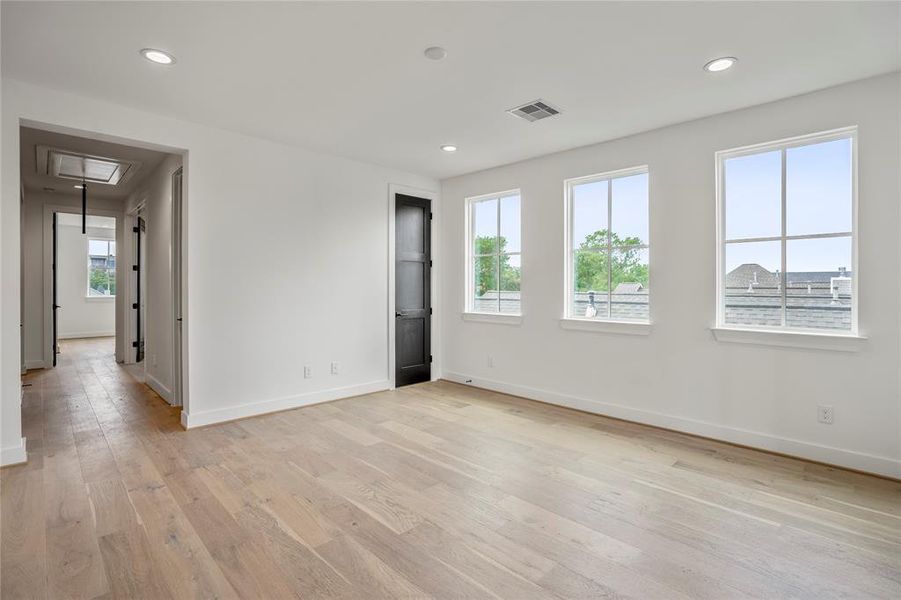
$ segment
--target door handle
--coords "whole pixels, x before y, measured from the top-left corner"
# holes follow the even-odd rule
[[[395,317],[398,318],[402,317],[404,315],[400,312],[395,311]]]
[[[54,304],[53,307],[53,309],[56,309],[61,308],[61,305]]]

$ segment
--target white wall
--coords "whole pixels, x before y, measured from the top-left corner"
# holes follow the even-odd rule
[[[44,207],[58,207],[70,209],[74,212],[81,212],[81,195],[27,191],[25,195],[22,241],[24,249],[22,282],[25,301],[23,327],[25,362],[27,368],[45,368],[45,349],[49,346],[47,342],[49,333],[45,327],[46,307],[51,301],[51,291],[49,287],[45,290],[48,280],[46,268],[49,258],[45,261],[44,252],[50,252],[51,242],[44,237],[50,231],[46,223],[47,213]],[[122,200],[103,198],[93,198],[89,196],[88,203],[89,212],[96,211],[107,211],[111,214],[120,212],[122,208]],[[121,279],[122,270],[118,269],[118,274]],[[112,329],[118,329],[118,323]],[[67,306],[60,301],[60,306]]]
[[[900,477],[899,444],[899,120],[899,75],[895,74],[443,181],[442,185],[444,274],[443,370],[446,377],[574,407]],[[859,324],[868,339],[857,353],[753,346],[716,342],[710,330],[715,318],[715,222],[714,155],[715,151],[856,124],[859,128]],[[644,164],[650,166],[652,332],[648,337],[565,330],[558,325],[563,313],[563,179]],[[464,197],[513,188],[522,190],[523,257],[522,261],[523,323],[518,326],[465,322],[459,318],[464,304]],[[816,423],[816,404],[834,405],[836,422],[830,426]],[[487,367],[487,354],[493,355],[494,368]]]
[[[355,161],[342,159],[3,78],[0,128],[2,189],[0,257],[0,361],[2,381],[0,444],[5,449],[4,460],[15,455],[21,439],[19,374],[19,119],[103,134],[119,142],[139,140],[163,150],[188,150],[185,170],[187,306],[184,325],[188,344],[188,375],[185,421],[192,425],[384,388],[388,382],[387,363],[388,183],[437,190],[436,180]],[[340,361],[341,375],[329,375],[329,362]],[[314,377],[304,380],[302,364],[312,365]]]
[[[131,213],[143,202],[142,216],[146,225],[146,266],[145,325],[145,365],[146,382],[168,401],[172,400],[174,366],[172,280],[172,175],[182,164],[181,155],[168,155],[126,200],[126,212]]]
[[[115,228],[88,227],[86,236],[82,234],[80,226],[60,224],[58,228],[57,249],[57,301],[60,306],[58,310],[58,339],[109,336],[115,335],[115,297],[87,297],[87,239],[103,239],[115,241]]]

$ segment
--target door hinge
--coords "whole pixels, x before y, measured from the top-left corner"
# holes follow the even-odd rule
[[[132,303],[132,308],[134,309],[138,309],[138,303]]]
[[[139,266],[137,265],[133,265],[132,268],[133,271],[137,271],[139,270]]]
[[[433,214],[431,211],[429,214],[429,219],[432,220],[433,220]]]
[[[138,347],[138,343],[137,341],[133,341],[132,343],[132,347],[136,348]]]
[[[431,260],[429,260],[429,264],[430,268],[433,267],[433,261]]]
[[[132,230],[134,233],[138,233],[139,232],[139,228],[137,227],[133,227]]]
[[[431,315],[433,314],[433,310],[430,306],[429,313]]]

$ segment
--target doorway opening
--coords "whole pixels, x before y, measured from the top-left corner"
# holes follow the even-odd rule
[[[65,351],[90,352],[93,359],[109,360],[110,368],[124,368],[171,405],[185,404],[185,337],[181,331],[185,302],[185,274],[182,266],[186,231],[182,224],[186,204],[181,184],[187,153],[136,142],[110,141],[109,137],[30,122],[20,127],[22,275],[22,370],[55,367],[66,360]]]
[[[52,216],[52,255],[51,259],[52,293],[52,365],[58,365],[61,340],[97,338],[99,343],[106,339],[110,356],[114,356],[116,328],[117,266],[116,216],[88,215],[83,218],[79,213],[54,210]]]

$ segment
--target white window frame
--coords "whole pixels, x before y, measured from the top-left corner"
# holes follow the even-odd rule
[[[91,262],[90,245],[91,241],[106,242],[107,244],[112,243],[116,243],[116,239],[108,239],[88,236],[86,239],[85,249],[86,265],[86,282],[85,298],[90,301],[115,300],[116,294],[104,295],[91,295]],[[115,275],[116,268],[111,269]],[[109,253],[109,245],[108,247],[107,253]],[[117,258],[117,264],[118,262],[118,255]],[[118,248],[115,250],[118,252]]]
[[[465,223],[466,227],[465,244],[465,296],[462,316],[464,320],[486,322],[494,322],[512,324],[519,324],[522,320],[522,308],[523,304],[522,287],[520,287],[520,313],[508,313],[476,311],[474,307],[474,277],[473,266],[475,255],[472,250],[475,239],[474,229],[473,206],[480,202],[493,199],[498,199],[497,233],[500,237],[500,201],[504,198],[517,195],[520,199],[520,249],[516,252],[500,252],[499,247],[496,255],[519,256],[521,261],[523,248],[522,231],[522,195],[521,190],[517,188],[465,198]]]
[[[650,170],[647,164],[564,180],[565,229],[564,234],[564,314],[560,324],[565,329],[573,329],[628,334],[647,335],[651,332],[650,295],[648,297],[648,308],[649,314],[647,320],[623,320],[607,317],[588,318],[573,314],[574,283],[573,258],[575,253],[573,235],[574,226],[573,191],[576,185],[608,180],[607,191],[607,250],[612,256],[612,251],[617,248],[633,248],[648,250],[650,260],[650,225],[651,221],[650,192]],[[649,228],[648,239],[645,244],[625,246],[612,246],[612,184],[613,180],[642,174],[648,174],[648,218]],[[651,268],[649,262],[648,290],[651,289]],[[607,301],[611,301],[612,289],[608,289]],[[610,274],[608,269],[608,288]]]
[[[859,276],[858,261],[858,131],[856,125],[837,129],[720,151],[715,153],[716,181],[716,323],[714,332],[720,341],[811,347],[826,349],[857,349],[857,345],[839,346],[822,340],[826,338],[847,338],[862,339],[858,327],[859,296],[858,289]],[[819,234],[786,235],[786,150],[841,139],[851,139],[851,190],[852,214],[851,231]],[[788,241],[810,239],[850,237],[851,241],[852,298],[850,330],[837,330],[822,328],[797,328],[784,325],[786,321],[786,247]],[[783,326],[746,325],[725,322],[725,251],[727,243],[739,243],[753,241],[781,241],[782,315]],[[774,236],[726,239],[725,228],[726,219],[724,162],[729,159],[777,150],[781,152],[781,234]]]

